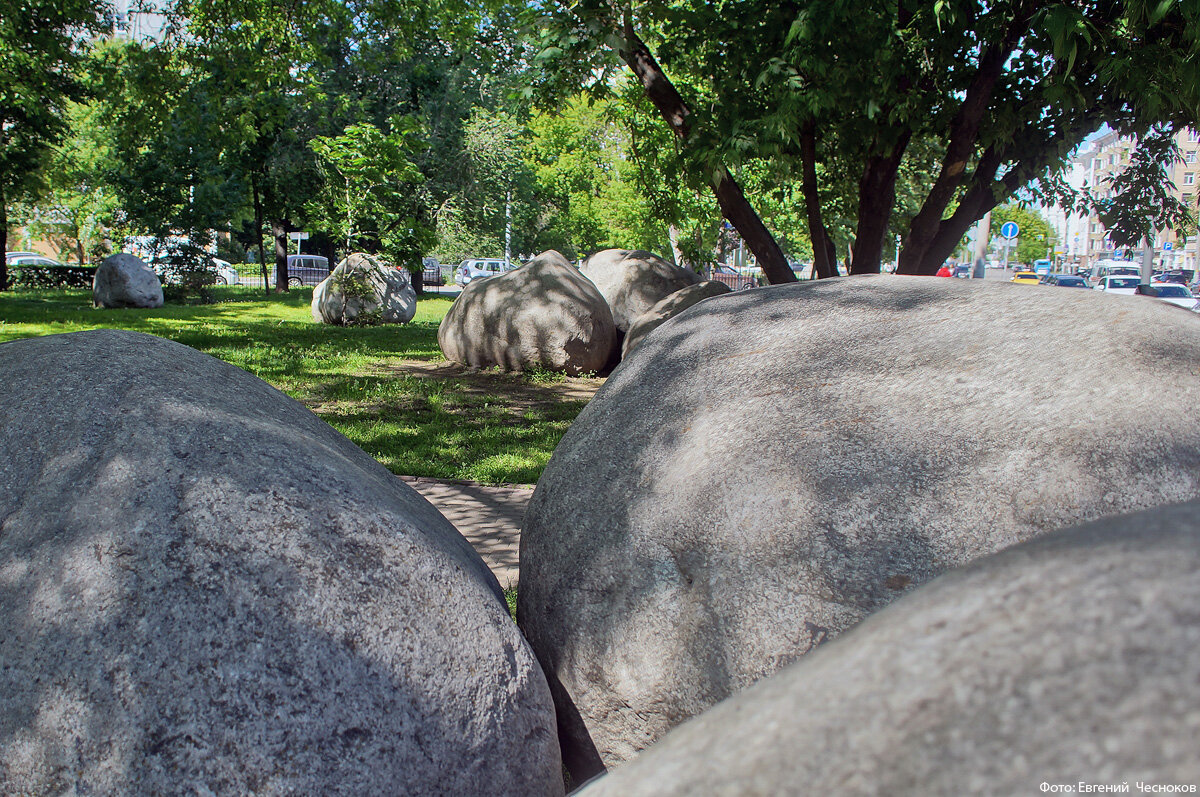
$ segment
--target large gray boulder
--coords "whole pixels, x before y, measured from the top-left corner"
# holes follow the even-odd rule
[[[93,299],[95,306],[106,308],[155,308],[163,306],[164,298],[161,281],[155,272],[137,256],[121,252],[106,257],[96,269],[93,282]]]
[[[553,454],[527,509],[521,541],[519,619],[556,692],[567,763],[580,776],[628,759],[678,723],[783,666],[940,572],[1025,539],[1083,521],[1200,496],[1200,426],[1184,411],[1200,401],[1200,318],[1178,308],[1130,297],[932,278],[880,276],[829,280],[725,295],[697,304],[643,340],[580,415]]]
[[[1134,783],[1193,786],[1200,781],[1200,656],[1200,502],[1161,508],[1053,533],[948,573],[876,614],[839,639],[675,729],[636,760],[609,773],[579,793],[586,796],[851,794],[882,795],[1040,794],[1055,786],[1128,784],[1130,793],[1140,793]]]
[[[679,290],[669,295],[654,305],[631,324],[625,336],[622,346],[622,359],[627,355],[641,340],[646,335],[683,311],[705,299],[730,292],[730,287],[718,281],[703,281]]]
[[[404,324],[412,320],[416,311],[416,294],[408,271],[387,266],[372,256],[364,253],[353,253],[339,262],[329,276],[314,288],[311,310],[314,320],[323,323],[347,326],[381,324]]]
[[[633,322],[670,294],[701,281],[701,277],[693,271],[677,266],[652,253],[640,250],[609,249],[594,253],[580,264],[580,269],[596,286],[611,308],[615,325],[620,332],[625,333]]]
[[[518,372],[536,367],[573,375],[604,370],[616,348],[616,335],[611,312],[596,287],[556,251],[547,251],[512,272],[468,283],[442,320],[437,334],[442,353],[452,361],[479,368],[495,367]]]
[[[0,793],[171,793],[554,794],[562,791],[551,699],[538,664],[508,616],[499,585],[470,546],[429,503],[298,403],[241,370],[173,342],[130,332],[97,331],[0,344],[0,519]]]

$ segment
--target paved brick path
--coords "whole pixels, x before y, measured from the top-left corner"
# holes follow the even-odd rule
[[[532,493],[532,487],[522,486],[493,487],[472,482],[440,480],[420,477],[399,477],[430,501],[471,543],[491,569],[502,587],[516,586],[518,578],[519,533],[526,506]]]

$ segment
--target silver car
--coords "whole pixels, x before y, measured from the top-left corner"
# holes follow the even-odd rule
[[[455,270],[455,281],[458,286],[465,286],[475,280],[482,279],[512,270],[517,266],[502,259],[466,259]]]

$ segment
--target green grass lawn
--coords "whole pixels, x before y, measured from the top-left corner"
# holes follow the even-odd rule
[[[594,380],[569,380],[579,389],[566,396],[559,379],[470,371],[446,363],[438,347],[435,332],[451,301],[440,297],[421,298],[414,322],[400,326],[344,328],[314,323],[310,315],[311,287],[265,298],[261,291],[231,287],[213,289],[218,302],[206,305],[169,304],[156,310],[117,310],[92,308],[90,291],[21,291],[0,293],[0,342],[19,338],[103,328],[136,330],[175,340],[249,371],[312,408],[317,414],[397,474],[467,479],[490,483],[535,483],[553,450],[598,383]]]

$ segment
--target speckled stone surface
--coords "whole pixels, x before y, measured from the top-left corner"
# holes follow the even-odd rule
[[[93,302],[97,307],[112,308],[155,308],[163,306],[164,298],[161,281],[155,272],[137,256],[122,252],[108,256],[97,267],[93,281]]]
[[[339,325],[372,324],[406,324],[414,318],[416,311],[416,295],[411,283],[411,276],[407,270],[394,268],[365,253],[352,253],[338,263],[329,276],[315,287],[310,308],[313,319],[318,322]],[[363,295],[348,295],[345,290],[345,283],[357,284]]]
[[[448,360],[478,368],[498,367],[510,371],[521,371],[537,367],[573,375],[604,370],[617,346],[611,311],[596,287],[556,251],[549,250],[511,272],[470,282],[452,305],[438,328],[438,343],[443,354]]]
[[[610,307],[616,327],[622,333],[628,331],[629,326],[658,302],[676,291],[701,281],[701,277],[694,272],[675,265],[652,253],[640,250],[606,249],[593,254],[580,263],[580,271],[594,283]]]
[[[739,292],[706,300],[657,328],[616,370],[559,444],[530,501],[521,535],[519,619],[556,692],[565,759],[581,775],[630,758],[674,726],[803,655],[915,586],[950,568],[1048,531],[1107,516],[1200,497],[1200,427],[1184,408],[1200,402],[1200,316],[1157,301],[978,281],[883,276],[847,278]]]
[[[671,318],[703,300],[715,296],[730,292],[730,288],[722,282],[714,281],[703,281],[676,291],[658,302],[632,322],[625,336],[622,346],[622,356],[628,356],[629,352],[648,334]]]
[[[467,542],[420,496],[296,402],[243,371],[178,344],[134,333],[101,330],[0,344],[0,793],[153,793],[554,794],[562,791],[552,705],[543,674],[508,615],[497,583]]]
[[[588,797],[659,795],[936,795],[1065,793],[1088,793],[1085,787],[1126,785],[1125,793],[1142,794],[1135,784],[1195,787],[1200,781],[1200,524],[1200,502],[1154,509],[1050,534],[950,572],[875,614],[837,640],[675,729],[635,760],[610,772],[579,793]]]

